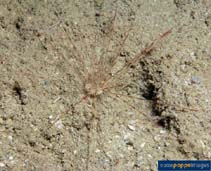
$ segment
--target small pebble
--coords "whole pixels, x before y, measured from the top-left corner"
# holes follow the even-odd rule
[[[128,125],[128,127],[131,131],[135,131],[135,127],[132,125]]]
[[[133,146],[129,146],[127,147],[128,151],[130,151],[134,150]]]
[[[119,139],[121,137],[119,135],[115,135],[114,138]]]
[[[124,158],[124,156],[121,152],[119,155],[119,158]]]
[[[0,163],[0,167],[5,167],[5,164],[1,162]]]
[[[161,139],[159,135],[155,135],[154,138],[154,140],[157,142],[161,140],[159,139]]]
[[[0,124],[4,124],[2,123],[4,122],[2,118],[0,118]]]
[[[9,156],[8,160],[9,158],[9,160],[13,160],[13,156]]]
[[[126,168],[132,168],[135,164],[135,162],[131,161],[130,161],[126,164]]]
[[[59,120],[55,123],[55,127],[59,129],[62,129],[63,128],[63,124],[61,120]]]
[[[127,113],[129,116],[134,115],[134,112],[131,112],[131,111]]]
[[[130,134],[126,134],[124,137],[124,140],[127,145],[132,146],[133,146],[133,140],[134,142],[133,138]]]
[[[130,133],[126,133],[123,138],[124,138],[125,141],[129,139],[131,139],[131,134]]]
[[[57,97],[54,101],[54,103],[58,102],[61,98],[62,97]]]
[[[160,132],[160,134],[165,134],[166,132],[166,130],[161,129]]]
[[[13,140],[13,137],[12,136],[8,136],[8,140],[11,141]]]
[[[113,158],[112,153],[113,152],[109,151],[105,153],[107,154],[106,155],[111,159]]]
[[[44,86],[45,84],[47,86],[49,83],[48,79],[47,81],[46,79],[44,82]]]
[[[200,84],[201,82],[199,78],[200,77],[194,76],[191,78],[191,83],[194,84]]]
[[[205,146],[206,147],[203,141],[201,140],[199,140],[199,142],[204,150]]]
[[[167,147],[171,144],[167,142],[164,142],[164,146]]]
[[[157,146],[157,149],[160,150],[162,148],[159,146]]]
[[[77,150],[74,150],[73,153],[76,154],[77,154]]]
[[[190,55],[193,60],[197,59],[196,58],[196,53],[195,52],[191,52]]]
[[[101,150],[97,149],[96,148],[95,153],[99,153],[100,151]]]
[[[143,161],[143,157],[141,156],[139,156],[136,161],[135,166],[140,167],[141,167],[141,164],[142,166],[144,162]]]
[[[143,142],[140,147],[143,148],[144,148],[146,143],[144,142]]]
[[[50,142],[49,147],[50,148],[54,147],[53,146]]]

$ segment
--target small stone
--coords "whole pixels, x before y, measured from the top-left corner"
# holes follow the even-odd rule
[[[154,140],[157,142],[161,140],[159,139],[161,139],[159,135],[155,135],[154,138]]]
[[[128,127],[131,131],[135,131],[135,127],[132,125],[128,125]]]
[[[135,125],[137,122],[137,120],[130,120],[129,123],[131,125]]]
[[[130,134],[126,134],[124,137],[124,142],[125,140],[126,145],[133,146],[133,138]]]
[[[111,159],[113,158],[112,153],[113,152],[109,151],[105,153],[107,154],[106,155]]]
[[[157,146],[156,149],[160,150],[162,148],[159,146]]]
[[[128,162],[126,165],[126,167],[131,168],[135,165],[135,162],[131,161],[132,162]]]
[[[61,120],[59,120],[55,123],[55,127],[59,129],[62,129],[64,125],[63,124]]]
[[[5,167],[5,164],[1,162],[0,163],[0,167]]]
[[[101,150],[97,149],[96,148],[95,153],[99,153],[100,151]]]
[[[11,141],[13,140],[13,137],[12,136],[8,136],[8,140]]]
[[[190,54],[191,58],[195,60],[196,58],[196,53],[195,52],[191,52]]]
[[[142,166],[144,162],[143,161],[143,157],[141,156],[139,156],[136,161],[135,164],[136,167],[141,167],[141,164]]]
[[[143,148],[144,148],[146,143],[144,142],[143,142],[140,147]]]
[[[131,138],[131,134],[130,133],[126,133],[123,138],[124,138],[125,142],[126,141]]]
[[[203,141],[201,140],[199,140],[199,142],[203,149],[206,147]]]
[[[74,150],[73,153],[76,154],[77,154],[77,150]]]
[[[153,158],[152,155],[148,154],[149,159],[150,158]]]
[[[165,134],[166,132],[166,130],[161,129],[160,132],[160,134]]]
[[[45,84],[47,86],[49,83],[48,79],[47,81],[46,79],[44,82],[44,86]]]
[[[9,158],[9,160],[13,160],[13,156],[9,156],[8,160]]]
[[[100,16],[100,12],[98,11],[96,11],[95,16],[98,17]]]
[[[124,155],[121,153],[119,153],[119,158],[124,158]]]
[[[54,147],[53,146],[50,142],[49,147],[50,148]]]
[[[167,142],[164,142],[164,146],[167,147],[171,144]]]
[[[200,77],[194,76],[191,78],[191,83],[194,84],[200,84],[201,82],[199,78]]]
[[[4,122],[2,118],[0,118],[0,124],[4,124],[2,123]]]
[[[211,146],[210,148],[210,152],[208,152],[208,155],[210,159],[211,157]]]
[[[119,139],[121,137],[119,135],[115,135],[114,138]]]
[[[128,149],[130,151],[132,151],[134,149],[133,146],[128,146],[127,150]]]
[[[131,111],[127,113],[129,116],[134,115],[134,112]]]

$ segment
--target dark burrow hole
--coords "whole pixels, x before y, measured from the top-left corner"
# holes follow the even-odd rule
[[[155,87],[153,84],[148,84],[145,91],[144,90],[143,97],[146,98],[148,100],[154,100],[156,96],[156,92]]]
[[[23,89],[17,81],[16,81],[12,89],[15,96],[17,96],[19,101],[20,101],[21,105],[26,105],[26,102],[23,100],[26,98],[24,94],[24,90]]]
[[[161,117],[158,121],[157,124],[162,127],[170,131],[173,129],[175,130],[178,135],[180,133],[180,129],[179,127],[177,118],[174,116],[163,116],[165,117]]]
[[[23,23],[24,23],[24,19],[22,17],[18,17],[17,21],[15,22],[15,26],[18,31],[20,31]]]
[[[151,83],[149,84],[148,84],[143,92],[143,97],[146,99],[151,101],[152,113],[154,116],[161,116],[161,115],[163,111],[159,110],[158,111],[157,104],[157,97],[156,99],[157,95],[157,91],[158,91],[155,86],[155,85]]]

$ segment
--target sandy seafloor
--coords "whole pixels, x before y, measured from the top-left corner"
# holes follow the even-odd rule
[[[0,171],[132,171],[157,171],[157,160],[166,159],[211,159],[211,0],[203,0],[92,0],[0,0]],[[121,60],[130,57],[143,48],[162,33],[172,28],[172,33],[165,38],[147,57],[142,58],[137,66],[133,67],[133,79],[130,79],[131,86],[121,93],[137,95],[137,99],[126,96],[116,96],[112,98],[103,94],[101,98],[96,100],[95,107],[93,107],[93,99],[83,100],[76,109],[72,105],[83,96],[83,92],[79,85],[83,78],[77,78],[79,71],[73,69],[74,58],[72,54],[73,48],[68,45],[68,36],[64,32],[63,27],[74,30],[69,35],[75,42],[80,52],[86,56],[87,61],[94,55],[92,49],[103,46],[104,41],[101,37],[94,38],[97,33],[106,34],[113,15],[116,10],[116,17],[114,23],[115,33],[112,37],[112,41],[117,43],[122,32],[132,27],[127,41],[121,53]],[[94,112],[98,117],[93,119]],[[90,42],[95,42],[91,47]],[[88,46],[83,39],[87,40]]]

